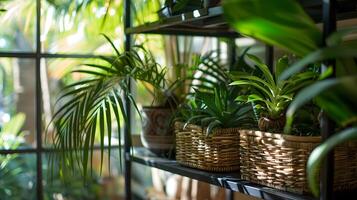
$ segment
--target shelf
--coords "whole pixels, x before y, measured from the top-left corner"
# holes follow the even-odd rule
[[[312,197],[296,194],[290,192],[286,192],[246,181],[240,179],[239,172],[229,173],[213,173],[182,166],[178,164],[175,160],[172,160],[161,158],[156,157],[147,150],[143,148],[135,148],[134,154],[131,158],[132,161],[138,163],[148,166],[160,169],[166,171],[184,176],[228,189],[255,197],[268,200],[312,200]]]
[[[199,36],[220,37],[235,38],[241,36],[228,26],[223,17],[223,10],[221,6],[216,7],[199,9],[192,12],[188,12],[180,15],[173,16],[154,22],[126,29],[125,33],[130,34],[149,34],[184,35]],[[342,20],[346,19],[357,18],[357,1],[353,0],[339,0],[337,4],[337,19]],[[318,23],[322,21],[322,7],[321,0],[300,0],[300,2],[303,6],[308,14]]]
[[[147,34],[158,34],[181,35],[206,36],[219,37],[239,37],[239,34],[234,31],[234,30],[229,28],[227,24],[223,18],[223,11],[222,7],[218,6],[219,7],[205,8],[201,9],[179,15],[174,16],[166,18],[156,22],[150,23],[135,27],[129,28],[125,31],[128,34],[136,34],[140,33]]]

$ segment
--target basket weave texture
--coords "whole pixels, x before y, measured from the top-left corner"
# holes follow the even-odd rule
[[[240,161],[239,160],[239,130],[235,128],[215,129],[210,136],[206,136],[205,130],[198,126],[190,124],[183,129],[183,123],[177,122],[175,123],[176,145],[176,158],[177,162],[183,165],[204,170],[218,172],[225,172],[239,170]]]
[[[321,137],[301,136],[296,136],[277,134],[248,130],[240,130],[240,144],[241,178],[247,180],[279,189],[299,193],[309,193],[306,177],[306,164],[309,156],[312,151],[321,141]],[[350,142],[339,146],[335,150],[335,167],[334,190],[349,190],[357,188],[357,143]]]

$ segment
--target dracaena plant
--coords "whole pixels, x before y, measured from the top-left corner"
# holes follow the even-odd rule
[[[101,163],[103,162],[104,145],[106,136],[109,138],[107,142],[111,148],[112,126],[112,119],[114,119],[118,128],[117,133],[120,141],[121,135],[120,128],[122,123],[126,124],[130,123],[128,119],[128,110],[125,109],[124,98],[133,104],[140,115],[138,108],[129,87],[129,79],[148,83],[159,89],[165,87],[165,70],[161,70],[150,52],[139,46],[134,47],[129,51],[120,53],[109,38],[105,36],[115,51],[116,55],[111,57],[100,57],[105,64],[87,64],[85,69],[74,70],[74,72],[83,74],[89,76],[89,78],[74,83],[64,88],[58,100],[64,100],[55,113],[52,122],[56,129],[53,139],[54,148],[59,149],[59,153],[54,154],[53,158],[59,160],[65,166],[61,166],[61,173],[64,173],[67,166],[77,166],[83,173],[86,178],[88,166],[92,164],[93,149],[95,138],[99,138],[102,158]],[[108,152],[110,153],[110,147]],[[73,169],[74,167],[68,168]]]
[[[275,77],[273,76],[268,67],[260,59],[255,56],[248,54],[247,56],[254,64],[260,75],[252,75],[251,73],[243,72],[236,72],[231,74],[234,81],[230,85],[248,87],[248,94],[238,96],[235,100],[254,104],[254,107],[259,116],[258,126],[261,131],[282,131],[285,123],[285,112],[288,106],[295,96],[296,92],[314,82],[318,76],[317,72],[309,71],[297,74],[289,79],[282,81],[278,79],[280,73],[289,65],[289,61],[287,57],[283,57],[277,61]]]

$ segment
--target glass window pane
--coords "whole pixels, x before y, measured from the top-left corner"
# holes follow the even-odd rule
[[[0,29],[0,51],[4,51],[19,52],[17,51],[26,52],[33,52],[36,48],[35,36],[36,26],[36,0],[14,0],[10,1],[6,1],[3,5],[7,11],[0,14],[0,23],[3,28]]]
[[[54,133],[54,128],[52,123],[51,126],[48,126],[55,112],[69,100],[74,94],[70,95],[66,98],[62,99],[56,103],[57,100],[61,95],[60,91],[66,86],[72,83],[77,82],[84,79],[89,78],[80,73],[69,73],[75,69],[83,68],[83,64],[87,63],[94,64],[104,64],[100,59],[87,59],[59,58],[57,59],[42,59],[41,63],[42,79],[44,80],[42,83],[43,105],[43,122],[44,128],[48,128],[46,134],[44,130],[43,139],[47,139],[44,141],[44,145],[51,146],[53,141]],[[111,145],[118,145],[117,123],[112,122],[112,128]],[[96,143],[99,144],[100,142],[100,136],[98,132],[95,139]],[[109,143],[106,135],[105,140],[105,144]],[[114,114],[112,114],[112,119],[115,119]]]
[[[68,0],[64,0],[59,3],[49,3],[49,1],[43,1],[43,7],[41,23],[42,30],[41,35],[42,47],[44,52],[55,53],[66,53],[91,54],[112,53],[110,46],[101,34],[104,33],[114,41],[117,46],[122,46],[124,37],[123,32],[123,28],[121,20],[122,2],[124,1],[112,1],[112,2],[106,16],[107,5],[105,0],[96,1],[82,1],[89,3],[85,3],[80,7],[78,1]]]
[[[92,176],[87,178],[84,186],[83,176],[82,178],[80,171],[75,170],[72,174],[69,169],[65,171],[71,175],[65,175],[63,180],[60,178],[58,168],[53,168],[50,166],[58,166],[58,164],[51,165],[48,162],[51,155],[47,155],[43,156],[43,171],[45,176],[44,181],[44,193],[45,199],[84,199],[88,200],[101,199],[122,199],[124,196],[124,187],[123,178],[120,174],[118,149],[112,149],[110,157],[110,172],[108,162],[109,156],[107,151],[104,152],[103,157],[103,164],[102,173],[100,170],[101,155],[100,151],[94,151],[93,158],[93,165]],[[51,178],[51,172],[53,175]]]
[[[3,128],[0,132],[0,149],[4,149],[25,148],[34,147],[36,142],[35,141],[35,98],[36,91],[35,80],[35,59],[0,58],[0,78],[1,83],[0,92],[0,128]],[[20,119],[18,119],[17,114],[26,116],[24,122]]]
[[[0,191],[0,198],[6,200],[10,200],[17,199],[36,200],[36,158],[34,154],[25,154],[21,155],[17,154],[12,154],[10,155],[0,155]]]
[[[136,26],[142,25],[146,23],[154,22],[158,20],[159,20],[158,14],[157,14],[160,9],[161,9],[163,2],[164,1],[152,0],[144,0],[146,1],[138,0],[133,0],[131,1],[132,5],[133,21],[133,25]]]

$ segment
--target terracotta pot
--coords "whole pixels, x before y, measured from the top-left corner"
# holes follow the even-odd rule
[[[168,155],[168,153],[174,149],[175,138],[173,130],[170,126],[170,122],[173,113],[172,109],[168,108],[158,107],[143,107],[143,122],[142,127],[141,140],[144,146],[152,152],[158,155]]]

